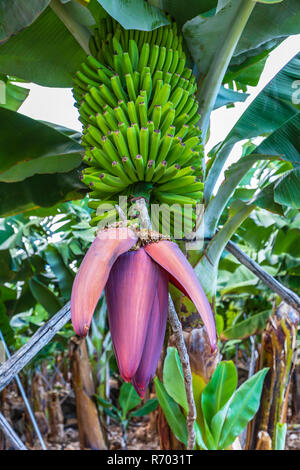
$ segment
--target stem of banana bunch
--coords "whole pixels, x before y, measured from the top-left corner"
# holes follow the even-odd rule
[[[183,373],[188,405],[187,424],[188,435],[187,450],[193,450],[195,446],[195,436],[194,423],[196,419],[196,408],[193,394],[192,381],[192,375],[189,358],[183,335],[182,326],[177,314],[171,295],[169,293],[169,308],[168,312],[169,316],[169,320],[175,337],[176,345],[182,366]],[[151,222],[145,199],[141,198],[136,201],[136,206],[139,213],[139,217],[142,229],[152,229]]]

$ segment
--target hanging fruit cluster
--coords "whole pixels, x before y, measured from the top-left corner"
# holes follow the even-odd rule
[[[177,31],[176,22],[150,32],[131,30],[124,30],[113,18],[107,18],[98,25],[90,45],[92,55],[87,58],[76,75],[73,92],[83,126],[82,142],[86,149],[84,160],[88,166],[82,173],[82,181],[90,187],[90,207],[96,209],[102,201],[117,203],[120,195],[135,197],[140,194],[146,195],[150,203],[183,204],[195,205],[203,199],[202,164],[203,148],[197,123],[199,119],[197,111],[198,105],[194,94],[196,90],[195,78],[191,70],[185,66],[186,60],[182,47],[182,37]],[[91,225],[96,225],[104,216],[109,224],[110,219],[117,220],[117,214],[114,210],[103,215],[92,214]],[[195,218],[193,214],[190,221],[192,228]]]

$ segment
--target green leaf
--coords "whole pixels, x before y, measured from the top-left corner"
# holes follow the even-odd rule
[[[1,0],[0,5],[0,43],[7,41],[10,37],[31,24],[49,4],[50,0],[31,0],[29,3],[28,0]]]
[[[215,442],[216,448],[218,448],[219,442],[223,427],[227,415],[228,409],[231,401],[230,398],[226,404],[213,416],[210,427],[211,429],[211,433],[213,437]]]
[[[36,174],[64,173],[72,170],[80,165],[82,160],[81,154],[82,148],[76,141],[55,130],[51,127],[15,112],[0,108],[0,116],[2,124],[0,130],[0,140],[2,143],[0,150],[0,181],[5,182],[16,182],[21,181]]]
[[[191,19],[200,14],[204,14],[205,13],[210,15],[214,13],[217,4],[217,0],[189,0],[188,2],[184,2],[176,0],[149,0],[149,3],[159,7],[164,11],[166,11],[175,19],[177,24],[181,26],[187,21]]]
[[[156,409],[158,405],[158,400],[155,398],[151,399],[149,399],[142,407],[135,411],[130,414],[130,416],[135,417],[145,416]]]
[[[282,206],[276,202],[275,201],[275,197],[274,190],[275,182],[272,183],[265,187],[258,193],[257,194],[252,202],[257,206],[261,208],[280,215],[284,215],[284,212]]]
[[[13,215],[42,207],[51,207],[58,203],[63,201],[83,198],[87,191],[86,186],[81,183],[79,179],[79,173],[77,169],[70,172],[66,173],[57,173],[53,175],[36,175],[21,182],[17,183],[0,183],[0,216],[6,216]]]
[[[236,389],[237,385],[237,373],[235,365],[232,361],[221,361],[218,365],[214,372],[212,377],[202,393],[201,401],[203,413],[207,423],[209,428],[213,418],[231,397]]]
[[[57,87],[73,87],[73,78],[81,63],[85,60],[86,54],[70,32],[54,13],[49,6],[33,24],[9,39],[6,43],[0,46],[0,73],[15,76],[44,86]]]
[[[55,246],[48,245],[45,251],[46,260],[58,280],[60,290],[62,295],[65,299],[69,299],[71,295],[72,287],[74,279],[74,275],[70,268],[64,262],[61,256]]]
[[[109,401],[104,399],[100,396],[99,395],[95,395],[95,397],[100,406],[104,408],[109,408],[113,407],[112,403]]]
[[[275,439],[275,449],[273,450],[285,450],[285,445],[287,428],[287,424],[285,423],[278,423],[276,424]]]
[[[0,286],[0,299],[4,302],[11,300],[16,300],[18,292],[17,291],[15,288],[11,288],[4,286]]]
[[[242,139],[249,139],[260,135],[273,133],[300,111],[293,102],[293,94],[296,92],[292,85],[300,76],[300,54],[297,54],[286,64],[264,88],[252,102],[225,139],[224,143],[231,144],[235,143]],[[259,153],[266,153],[261,143]],[[257,149],[253,150],[256,154]]]
[[[21,294],[18,299],[14,307],[14,315],[26,312],[32,308],[36,305],[36,300],[32,294],[27,281],[23,283]]]
[[[256,56],[263,51],[271,50],[285,38],[300,32],[300,25],[299,21],[300,15],[300,6],[298,0],[285,0],[274,5],[269,2],[262,2],[257,3],[250,17],[235,51],[231,64],[242,64],[244,60],[250,57]],[[266,16],[268,20],[266,23]]]
[[[188,406],[185,387],[184,382],[184,378],[182,368],[179,357],[177,349],[174,347],[168,347],[166,357],[164,362],[163,375],[163,383],[166,390],[169,395],[188,413]]]
[[[159,27],[170,24],[169,19],[158,9],[148,4],[143,0],[97,0],[105,10],[126,29],[136,29],[146,31],[150,31]]]
[[[15,276],[15,272],[12,271],[12,261],[11,256],[9,250],[6,250],[1,252],[0,261],[0,283],[9,282],[13,280]]]
[[[300,209],[300,168],[298,168],[289,172],[275,183],[274,188],[274,198],[276,202],[296,209]]]
[[[230,166],[225,172],[225,178],[216,195],[209,203],[205,213],[206,236],[211,236],[215,233],[219,220],[226,205],[233,193],[235,189],[244,177],[257,161],[264,160],[275,160],[281,158],[277,155],[264,155],[251,153],[250,155],[244,156]]]
[[[220,90],[215,103],[214,109],[217,109],[223,106],[224,106],[235,103],[236,102],[243,102],[248,98],[249,94],[245,93],[237,92],[228,88],[223,87],[225,86],[221,86]]]
[[[47,287],[40,281],[34,277],[29,281],[29,285],[33,295],[38,303],[40,303],[47,311],[50,315],[54,315],[56,313],[60,310],[62,306],[56,295]]]
[[[29,93],[29,89],[16,85],[13,80],[3,75],[0,75],[0,107],[14,111],[17,111],[27,97]]]
[[[194,424],[195,434],[196,443],[201,449],[202,450],[208,450],[205,442],[204,441],[204,440],[201,429],[197,422],[195,420]]]
[[[246,70],[249,64],[249,58],[255,58],[254,62],[257,62],[261,54],[270,51],[286,37],[300,32],[300,6],[298,0],[290,0],[274,5],[269,5],[257,4],[253,10],[240,38],[230,63],[230,66],[235,66],[235,72]],[[216,53],[227,39],[227,32],[231,25],[233,19],[237,14],[238,9],[241,2],[234,0],[229,0],[225,2],[218,2],[218,7],[211,16],[199,14],[184,24],[183,30],[185,38],[192,56],[197,66],[201,76],[206,76],[209,67],[212,63]],[[268,22],[265,21],[267,16]]]
[[[273,155],[281,155],[283,159],[290,162],[294,165],[299,165],[300,163],[300,111],[276,130],[268,137],[255,149],[255,153],[265,154],[266,153]],[[299,65],[300,67],[300,60]]]
[[[184,37],[187,43],[190,52],[201,76],[205,76],[206,75],[216,53],[216,51],[220,49],[224,42],[226,33],[233,19],[237,14],[241,2],[234,2],[230,0],[212,16],[199,15],[188,21],[184,24],[183,29]]]
[[[216,157],[207,177],[205,189],[206,198],[210,199],[213,188],[234,145],[239,141],[245,139],[250,139],[262,135],[271,135],[299,113],[299,108],[295,103],[294,97],[295,89],[293,87],[294,81],[300,78],[300,53],[290,60],[265,87],[251,103],[224,140],[223,143],[212,150],[212,154],[216,153]],[[279,154],[286,155],[288,146],[282,151],[274,150],[273,144],[268,146],[266,141],[265,147],[261,144],[251,152],[255,154]]]
[[[266,310],[250,317],[242,321],[237,323],[223,331],[222,336],[223,340],[239,339],[243,339],[255,334],[257,334],[264,330],[266,323],[267,319],[272,315],[272,310]]]
[[[141,401],[141,399],[138,395],[133,386],[131,383],[123,383],[120,390],[119,401],[119,403],[122,409],[122,419],[123,421],[126,417],[127,413],[132,409],[139,405]]]
[[[7,316],[5,304],[0,300],[0,329],[8,345],[9,346],[13,344],[14,342],[14,332],[10,325],[8,316]]]
[[[229,83],[235,81],[238,85],[251,86],[255,86],[257,85],[264,68],[267,59],[270,52],[269,50],[266,50],[256,56],[247,58],[242,64],[230,65],[224,78],[223,83]]]
[[[225,449],[229,447],[235,439],[244,429],[248,423],[254,416],[258,409],[260,404],[260,400],[262,389],[264,379],[269,369],[265,368],[258,372],[240,386],[238,390],[235,393],[228,409],[227,417],[224,424],[221,435],[219,446],[220,449]]]
[[[180,409],[179,405],[168,395],[165,388],[156,376],[154,380],[156,394],[160,405],[163,411],[167,421],[172,431],[177,439],[181,442],[187,445],[188,434],[187,431],[186,420],[183,414]]]
[[[277,255],[288,254],[292,257],[296,258],[300,257],[300,245],[299,247],[300,230],[295,228],[295,229],[284,230],[284,229],[279,230],[273,245],[273,254]]]
[[[209,243],[204,254],[199,261],[194,262],[195,267],[195,271],[210,302],[212,302],[216,292],[219,260],[228,242],[238,228],[250,214],[255,207],[251,204],[246,204],[236,200],[236,206],[233,212],[233,204],[231,207],[230,216],[226,221],[223,226]]]

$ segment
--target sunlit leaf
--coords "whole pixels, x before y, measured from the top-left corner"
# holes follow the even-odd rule
[[[162,11],[154,7],[143,0],[97,0],[105,10],[126,29],[137,29],[146,31],[150,31],[164,25],[169,24],[169,20],[162,12]]]
[[[186,445],[188,436],[186,423],[186,419],[180,409],[179,405],[169,396],[164,387],[157,377],[154,378],[155,388],[156,394],[167,421],[172,431],[177,439],[182,442]]]
[[[0,46],[0,73],[15,76],[44,86],[59,87],[73,87],[73,76],[85,58],[86,54],[70,32],[49,7],[48,7],[33,24],[9,39],[6,43]]]
[[[226,449],[244,429],[248,422],[253,418],[259,407],[262,388],[265,376],[269,370],[265,368],[258,372],[245,382],[243,383],[235,393],[229,406],[226,419],[223,427],[219,445],[219,448]]]

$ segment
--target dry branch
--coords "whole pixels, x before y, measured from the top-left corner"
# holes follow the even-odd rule
[[[246,254],[237,246],[232,242],[228,242],[225,249],[229,252],[253,273],[266,285],[274,292],[278,294],[285,303],[292,307],[298,312],[300,313],[300,298],[294,292],[287,288],[278,281],[272,276],[262,269],[260,265],[253,260]]]
[[[0,390],[7,386],[11,381],[36,355],[44,346],[46,346],[55,335],[71,318],[70,309],[70,301],[56,314],[32,336],[28,342],[23,346],[0,367]]]

